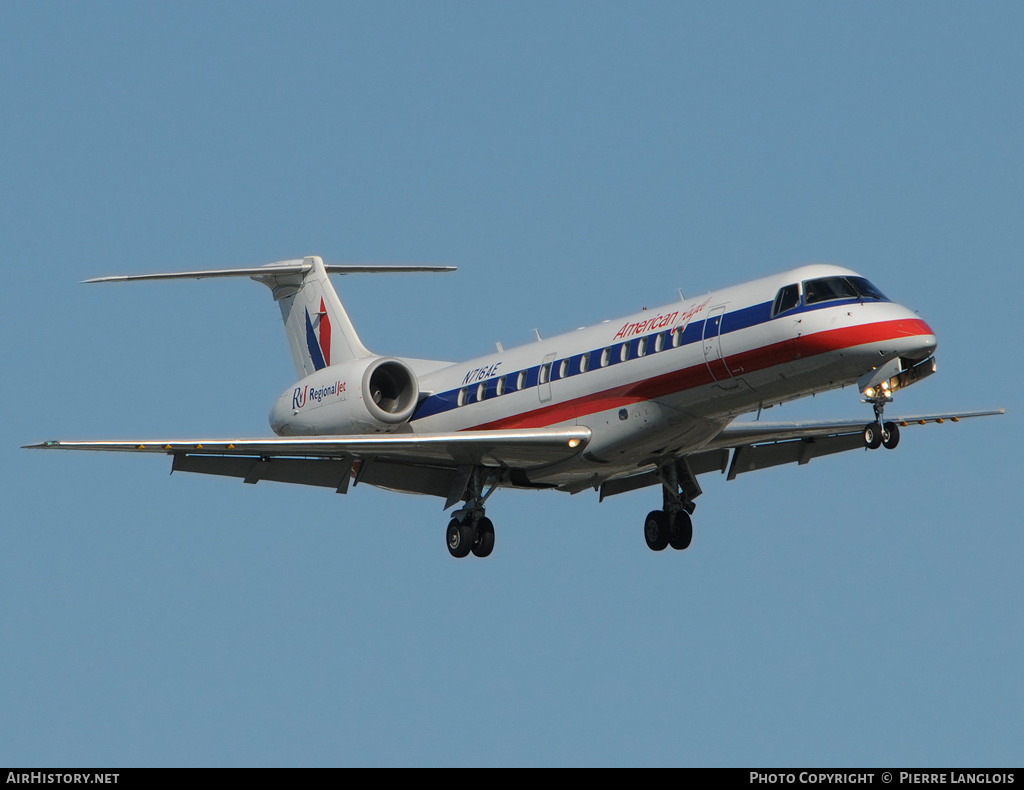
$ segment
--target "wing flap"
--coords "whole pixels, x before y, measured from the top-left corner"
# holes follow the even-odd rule
[[[334,488],[340,494],[347,494],[352,479],[355,462],[351,459],[344,460],[289,458],[261,458],[253,457],[175,454],[171,472],[187,472],[240,478],[246,483],[253,484],[264,481]],[[361,462],[356,473],[359,482],[403,492],[442,496],[447,496],[457,475],[456,469],[371,460]]]
[[[171,472],[189,472],[241,478],[244,482],[253,484],[262,481],[269,481],[329,487],[338,489],[344,486],[346,490],[352,462],[326,459],[297,459],[287,458],[265,459],[254,457],[243,457],[175,454]]]
[[[789,463],[805,464],[814,458],[854,449],[865,449],[863,437],[858,433],[822,438],[806,438],[765,444],[740,446],[734,450],[727,479],[732,481],[739,474]]]

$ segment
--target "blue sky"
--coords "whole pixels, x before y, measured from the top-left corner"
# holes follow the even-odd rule
[[[1021,522],[1014,493],[1021,470],[1019,325],[1024,196],[1023,8],[1018,3],[207,3],[201,4],[12,2],[0,4],[0,251],[4,272],[0,593],[0,765],[1017,765],[1024,740]],[[652,554],[642,540],[642,518],[658,504],[647,489],[598,503],[596,495],[499,492],[488,502],[498,545],[488,561],[450,559],[439,501],[358,488],[343,498],[327,490],[174,474],[164,458],[27,452],[19,445],[51,438],[267,434],[267,411],[295,376],[277,310],[263,287],[243,280],[84,287],[79,280],[107,274],[257,264],[314,253],[330,261],[444,262],[460,266],[454,275],[338,279],[338,288],[367,346],[381,353],[458,360],[634,311],[815,260],[846,264],[925,317],[939,335],[939,374],[899,395],[891,414],[1005,406],[1006,417],[907,430],[896,453],[853,453],[733,480],[705,476],[690,550]],[[773,409],[772,419],[870,414],[851,390]]]

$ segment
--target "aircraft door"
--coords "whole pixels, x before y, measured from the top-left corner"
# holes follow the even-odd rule
[[[553,362],[557,353],[551,353],[545,356],[539,371],[538,378],[538,393],[540,402],[544,403],[548,402],[552,399],[551,382],[553,371]]]
[[[725,361],[725,356],[722,350],[722,325],[726,309],[724,304],[711,309],[704,324],[702,345],[706,364],[713,379],[722,384],[723,387],[730,388],[737,386],[736,382]]]

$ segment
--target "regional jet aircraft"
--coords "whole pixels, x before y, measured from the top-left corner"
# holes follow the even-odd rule
[[[281,311],[299,379],[280,396],[269,415],[273,438],[146,438],[123,441],[48,441],[33,448],[165,453],[173,457],[171,470],[329,487],[342,494],[360,483],[443,498],[446,510],[458,504],[445,533],[452,556],[489,556],[495,543],[494,527],[485,514],[486,501],[497,488],[552,489],[575,494],[592,488],[603,498],[649,486],[660,489],[662,507],[647,514],[642,531],[651,550],[688,548],[700,475],[715,471],[734,477],[755,470],[860,448],[896,448],[901,427],[1003,413],[999,410],[883,418],[893,393],[934,373],[936,338],[928,324],[853,271],[829,265],[808,266],[519,347],[460,363],[380,356],[363,346],[330,280],[329,273],[448,271],[454,267],[327,265],[317,255],[252,268],[104,277],[89,282],[246,276],[269,287]],[[870,420],[775,422],[736,419],[783,402],[854,384],[874,413]]]

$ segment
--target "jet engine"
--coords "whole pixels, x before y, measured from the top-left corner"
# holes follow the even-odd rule
[[[419,387],[416,375],[406,364],[396,359],[378,358],[368,365],[362,375],[361,392],[367,410],[372,417],[383,424],[395,426],[407,422],[411,417],[418,401]]]
[[[326,367],[301,380],[279,398],[270,415],[270,424],[276,434],[285,436],[366,433],[383,433],[395,431],[412,417],[419,400],[420,391],[417,376],[407,364],[399,359],[386,357],[369,357]]]

